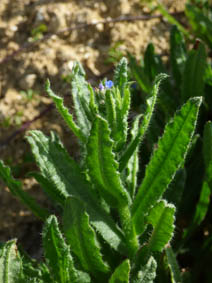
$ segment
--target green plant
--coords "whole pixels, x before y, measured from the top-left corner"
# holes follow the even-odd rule
[[[24,96],[24,97],[27,101],[31,101],[31,100],[35,99],[38,94],[35,90],[31,89],[28,89],[30,90],[24,91],[25,90],[20,91],[20,94]]]
[[[188,159],[177,173],[173,182],[165,194],[165,198],[176,205],[177,209],[177,223],[181,223],[179,230],[183,231],[178,236],[173,246],[175,253],[182,258],[186,258],[183,262],[193,271],[186,273],[189,278],[189,282],[198,282],[204,273],[206,283],[211,281],[210,269],[206,262],[211,256],[211,250],[205,248],[211,240],[210,218],[212,210],[210,199],[212,187],[211,182],[212,171],[211,170],[212,158],[210,149],[212,140],[211,135],[211,111],[212,103],[211,96],[212,86],[211,82],[212,76],[211,60],[207,55],[207,50],[202,42],[198,42],[189,50],[182,34],[174,25],[171,30],[170,43],[170,54],[166,65],[160,56],[155,54],[154,47],[150,42],[140,64],[136,60],[130,53],[129,55],[131,80],[137,80],[136,84],[132,87],[133,95],[136,99],[134,102],[134,111],[142,111],[145,99],[152,88],[151,84],[160,72],[169,74],[168,79],[162,84],[157,106],[157,110],[153,118],[144,144],[141,149],[141,153],[143,160],[143,167],[141,167],[141,171],[145,170],[145,166],[148,160],[151,149],[157,142],[157,136],[178,107],[187,100],[197,96],[203,96],[203,106],[198,124],[198,131],[192,142],[188,155]],[[198,259],[201,255],[202,266],[198,265]],[[196,263],[191,268],[191,261]],[[201,237],[202,233],[208,236]],[[192,258],[190,263],[187,258]],[[162,278],[159,282],[163,282]],[[201,240],[196,241],[197,238]]]
[[[7,116],[3,118],[2,122],[0,122],[0,125],[4,128],[8,128],[12,126],[18,126],[20,125],[22,121],[23,113],[22,111],[18,111],[11,117],[12,116]]]
[[[186,6],[185,13],[194,34],[200,38],[206,43],[207,43],[210,48],[212,48],[212,34],[211,36],[212,30],[212,13],[211,6],[212,8],[212,3],[209,3],[209,1],[189,1]]]
[[[110,47],[108,51],[108,55],[105,61],[106,64],[109,64],[114,63],[112,64],[119,62],[120,60],[124,55],[123,49],[122,51],[121,48],[124,43],[123,41],[118,41],[116,42]]]
[[[39,131],[30,131],[27,139],[31,146],[34,157],[41,171],[32,174],[52,201],[62,214],[62,223],[58,224],[58,219],[23,191],[21,183],[12,177],[9,168],[0,161],[0,175],[9,188],[11,192],[33,211],[35,215],[44,220],[43,238],[44,262],[37,263],[23,254],[19,256],[15,241],[9,241],[0,248],[0,277],[3,282],[25,282],[81,282],[153,282],[156,276],[156,269],[160,262],[159,255],[170,242],[174,234],[175,206],[161,198],[173,179],[178,169],[182,168],[194,134],[198,112],[201,102],[201,97],[190,98],[175,114],[173,119],[166,125],[163,135],[159,140],[147,166],[142,181],[137,181],[139,169],[139,147],[145,136],[150,125],[157,100],[160,82],[168,77],[162,73],[155,78],[151,92],[146,100],[146,110],[132,121],[131,131],[128,127],[128,116],[131,98],[127,72],[127,62],[124,57],[117,66],[114,77],[114,87],[111,81],[101,83],[101,87],[95,90],[86,82],[84,71],[80,64],[76,64],[73,71],[72,86],[72,92],[76,121],[63,104],[63,99],[53,93],[48,82],[45,87],[67,125],[79,140],[81,157],[78,163],[70,156],[55,133],[48,137]],[[172,260],[175,254],[167,247],[167,258],[172,278],[178,278],[182,275],[176,274],[176,260]],[[168,283],[169,277],[168,271],[165,277]]]
[[[162,16],[172,25],[175,25],[183,34],[187,40],[193,41],[195,37],[201,38],[211,49],[212,45],[212,27],[211,29],[212,23],[212,2],[207,0],[188,0],[185,6],[185,13],[186,19],[190,26],[190,30],[182,25],[174,16],[170,14],[165,5],[162,1],[158,0],[154,1],[152,0],[150,1],[146,1],[146,3],[149,7],[151,12],[155,11],[159,11]]]
[[[11,125],[12,123],[10,115],[9,117],[4,117],[1,122],[1,124],[0,122],[1,127],[5,128],[9,128]]]
[[[43,38],[44,33],[47,32],[48,28],[47,28],[46,24],[43,23],[39,25],[31,30],[31,38],[30,38],[33,42]]]

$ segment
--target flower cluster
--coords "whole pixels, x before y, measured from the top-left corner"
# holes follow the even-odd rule
[[[98,89],[101,91],[105,89],[109,89],[113,87],[114,83],[113,85],[113,81],[109,80],[104,83],[105,84],[101,83],[99,84]]]

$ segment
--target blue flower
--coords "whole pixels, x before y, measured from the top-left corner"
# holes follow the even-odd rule
[[[113,85],[113,81],[110,80],[105,82],[105,87],[109,89],[110,88],[112,88],[114,84]]]
[[[136,84],[135,82],[131,84],[131,88],[133,89],[137,89],[137,82]]]
[[[98,87],[100,91],[101,90],[104,90],[104,86],[101,82]]]

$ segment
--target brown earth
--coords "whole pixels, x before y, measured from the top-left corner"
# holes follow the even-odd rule
[[[153,19],[146,21],[123,22],[97,25],[75,30],[57,35],[33,45],[33,48],[24,49],[15,56],[9,57],[13,52],[47,33],[54,33],[84,23],[92,23],[106,19],[130,15],[136,16],[149,12],[145,1],[133,0],[102,1],[88,0],[47,1],[43,0],[0,0],[0,158],[11,166],[16,177],[22,180],[24,189],[29,191],[40,203],[48,205],[45,197],[34,180],[26,176],[26,173],[34,169],[31,159],[30,150],[24,138],[25,132],[10,140],[7,138],[25,122],[35,118],[51,104],[51,100],[47,97],[43,89],[45,79],[49,77],[54,90],[64,96],[68,96],[70,92],[69,88],[62,78],[70,72],[74,62],[77,60],[81,62],[86,70],[88,78],[93,85],[98,83],[102,74],[110,75],[113,64],[107,63],[111,49],[115,44],[119,44],[118,51],[123,54],[128,51],[134,54],[139,58],[150,41],[154,43],[157,52],[161,53],[168,49],[168,41],[170,25],[166,21],[159,19]],[[0,181],[0,224],[0,241],[5,241],[12,238],[17,238],[32,255],[39,256],[37,247],[38,235],[42,226],[40,222],[34,218],[30,212],[12,196],[6,187]],[[47,133],[51,130],[57,131],[72,153],[76,150],[75,142],[72,136],[55,110],[51,110],[31,124],[28,129],[41,129]],[[183,11],[185,0],[176,1],[163,0],[170,12]],[[43,32],[39,32],[43,28]]]

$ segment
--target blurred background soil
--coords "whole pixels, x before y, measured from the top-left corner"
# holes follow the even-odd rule
[[[63,81],[71,71],[74,61],[80,61],[87,72],[87,78],[94,87],[104,75],[110,77],[112,73],[113,63],[111,56],[115,52],[115,56],[119,57],[127,51],[135,55],[139,59],[149,42],[153,42],[159,54],[168,51],[168,46],[170,25],[160,18],[143,21],[124,22],[104,24],[100,24],[55,35],[43,41],[38,40],[50,33],[54,34],[61,30],[79,25],[124,16],[137,16],[149,12],[145,1],[133,0],[107,0],[103,1],[87,0],[55,0],[50,1],[42,0],[0,0],[0,159],[12,167],[13,174],[23,182],[23,187],[42,204],[49,205],[44,194],[34,180],[25,175],[36,168],[31,155],[29,146],[24,138],[26,131],[9,139],[9,137],[26,122],[35,118],[44,111],[45,115],[33,122],[27,129],[40,129],[48,134],[50,130],[56,131],[71,153],[76,151],[76,142],[55,110],[51,106],[51,101],[47,96],[44,90],[45,79],[49,78],[53,89],[56,93],[66,97],[66,101],[70,106],[70,86]],[[39,256],[38,245],[42,224],[18,201],[14,198],[0,180],[0,241],[5,241],[14,238],[18,238],[20,242],[29,253],[35,257]],[[183,11],[185,1],[163,0],[170,12]],[[14,56],[9,56],[21,48],[23,50]],[[23,47],[34,42],[31,48],[25,49]]]

